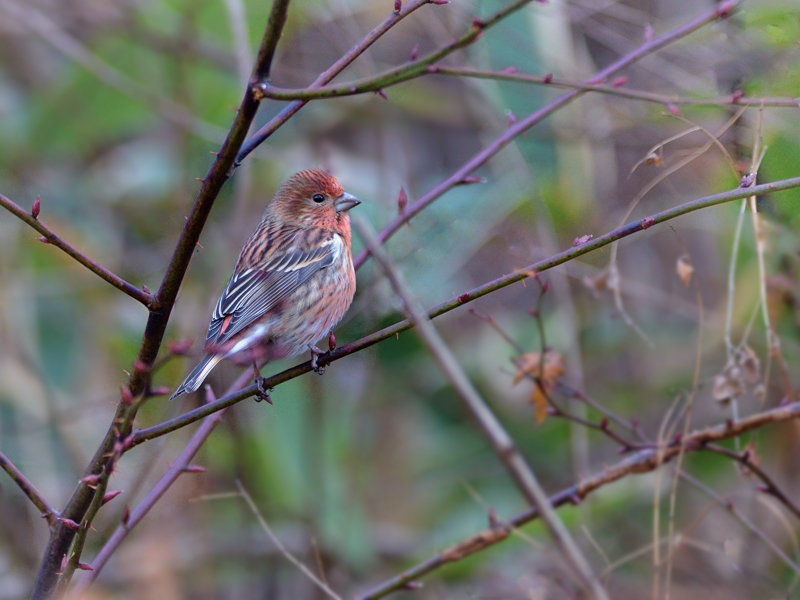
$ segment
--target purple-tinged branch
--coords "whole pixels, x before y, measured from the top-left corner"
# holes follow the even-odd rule
[[[572,247],[548,258],[538,261],[519,271],[498,278],[459,295],[435,307],[428,312],[429,318],[434,318],[495,291],[570,261],[578,257],[608,245],[613,242],[691,212],[755,195],[760,195],[800,187],[800,177],[744,188],[740,188],[691,201],[642,219],[637,220],[597,237],[578,247]],[[149,428],[137,430],[134,434],[133,445],[164,435],[204,418],[210,414],[253,396],[257,393],[257,386],[251,385],[235,393],[224,396],[216,401]],[[318,358],[321,365],[326,365],[412,328],[411,321],[404,320],[340,347]],[[265,388],[272,388],[311,371],[311,362],[307,361],[264,380]]]
[[[315,89],[323,86],[331,81],[378,40],[389,30],[410,14],[426,4],[435,4],[430,0],[415,0],[403,5],[399,13],[393,12],[381,23],[370,32],[324,72],[320,74],[307,89]],[[239,166],[240,162],[274,133],[280,127],[307,104],[307,100],[296,100],[291,103],[262,127],[245,142],[236,158],[235,166]]]
[[[518,136],[547,117],[587,92],[583,90],[573,90],[556,98],[527,117],[512,124],[499,136],[486,147],[475,155],[446,179],[407,207],[403,214],[394,218],[379,234],[379,240],[383,243],[396,232],[411,218],[474,172]],[[735,7],[739,2],[730,1],[677,28],[643,44],[636,49],[625,55],[587,80],[584,84],[593,85],[601,83],[611,76],[648,55],[693,32],[713,21],[730,13],[728,5]],[[367,260],[368,254],[365,249],[355,258],[354,262],[357,268]],[[721,8],[727,9],[721,12]]]
[[[274,0],[251,79],[228,135],[205,178],[190,210],[161,284],[149,305],[150,313],[135,364],[144,366],[133,370],[127,388],[135,399],[145,392],[152,366],[160,348],[177,294],[203,228],[221,188],[233,172],[236,157],[256,114],[259,103],[253,96],[252,81],[262,81],[268,77],[277,44],[285,23],[290,0]],[[111,424],[86,471],[86,475],[98,474],[102,477],[96,488],[84,483],[79,484],[61,514],[71,521],[82,523],[96,495],[105,493],[108,477],[108,457],[116,453],[115,446],[130,433],[138,404],[130,406],[121,401]],[[33,600],[44,600],[52,597],[58,581],[62,558],[69,552],[75,538],[75,532],[67,527],[57,525],[51,532],[51,536],[43,557],[32,596]]]
[[[0,194],[0,205],[12,214],[43,235],[42,241],[58,248],[82,265],[116,288],[149,308],[151,307],[153,300],[152,295],[126,281],[88,257],[76,248],[61,238],[39,220],[40,203],[34,202],[34,209],[30,212],[23,209],[4,195]]]
[[[454,52],[471,44],[480,38],[484,31],[534,0],[518,0],[499,10],[484,20],[474,20],[467,32],[451,43],[423,57],[376,75],[353,81],[335,85],[294,89],[279,88],[271,85],[266,81],[255,87],[264,97],[276,100],[311,100],[350,96],[380,90],[427,74],[429,67]]]
[[[36,507],[42,516],[48,523],[52,527],[58,514],[50,505],[44,497],[18,468],[0,451],[0,466],[11,478]]]
[[[603,84],[590,84],[555,78],[551,75],[540,76],[509,72],[436,66],[430,69],[428,73],[459,77],[464,77],[536,84],[558,88],[600,93],[625,98],[668,105],[713,106],[730,106],[775,107],[796,108],[800,107],[800,99],[785,97],[755,97],[743,96],[735,93],[713,98],[696,98],[684,96],[656,93]]]
[[[732,438],[769,424],[783,422],[800,418],[800,403],[793,403],[783,407],[761,412],[737,421],[714,426],[692,432],[684,438],[682,444],[671,444],[666,447],[640,450],[614,465],[583,479],[578,483],[550,497],[550,504],[554,507],[580,502],[596,490],[630,475],[650,472],[675,458],[682,451],[701,451],[710,443]],[[420,563],[406,570],[401,574],[375,587],[368,593],[358,596],[356,600],[377,600],[403,588],[406,584],[446,565],[463,559],[498,543],[510,536],[512,530],[539,518],[539,513],[534,507],[518,514],[494,527],[479,532]]]

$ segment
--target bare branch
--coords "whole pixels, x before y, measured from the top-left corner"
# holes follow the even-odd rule
[[[553,256],[536,262],[521,270],[498,278],[461,294],[431,309],[427,316],[434,318],[493,292],[570,261],[578,257],[608,245],[615,241],[683,215],[705,208],[744,198],[754,194],[759,195],[800,187],[800,177],[747,188],[740,188],[691,201],[666,210],[649,217],[637,220],[595,238],[579,246],[574,246]],[[257,386],[251,385],[233,394],[227,395],[214,402],[149,428],[137,430],[134,434],[133,445],[137,445],[147,440],[159,437],[198,421],[215,412],[253,396],[258,392]],[[408,320],[404,320],[327,353],[318,359],[320,365],[326,365],[412,328],[413,324]],[[263,383],[268,389],[312,371],[311,362],[307,361],[268,378]]]
[[[527,463],[513,440],[470,381],[453,354],[444,342],[415,296],[410,290],[389,256],[366,223],[353,216],[352,222],[366,246],[380,265],[396,293],[402,300],[408,315],[423,342],[456,392],[462,399],[527,500],[538,509],[551,535],[567,561],[571,565],[587,591],[598,600],[609,597],[569,532],[554,510],[531,468]]]
[[[427,74],[430,66],[454,52],[471,44],[481,37],[484,31],[529,3],[533,0],[517,0],[482,20],[475,19],[467,32],[446,46],[426,56],[379,74],[355,81],[335,85],[294,89],[277,88],[264,81],[255,87],[264,97],[276,100],[308,100],[350,96],[383,89]]]
[[[113,286],[149,308],[153,301],[153,296],[149,293],[124,280],[88,257],[76,248],[61,238],[39,220],[39,214],[35,216],[30,212],[23,209],[4,195],[0,194],[0,205],[8,211],[41,234],[44,242],[60,249],[79,263]]]
[[[382,244],[396,232],[408,220],[474,172],[518,136],[547,117],[587,92],[583,90],[574,90],[558,97],[525,118],[513,124],[485,148],[476,154],[449,177],[407,207],[405,211],[383,228],[379,235],[379,239]],[[713,10],[659,37],[645,43],[638,48],[625,55],[586,81],[588,85],[598,84],[648,55],[686,36],[713,21],[729,14],[730,10],[721,11],[729,5],[731,10],[739,3],[734,0],[726,3],[726,7],[719,6]],[[356,267],[360,266],[367,258],[367,251],[363,250],[354,260]]]
[[[431,0],[414,0],[402,6],[400,13],[392,12],[387,18],[347,52],[328,69],[319,75],[308,89],[314,89],[328,83],[370,47],[389,30],[407,16],[424,5],[428,4]],[[236,158],[235,165],[236,166],[304,106],[308,102],[304,100],[298,100],[291,103],[277,115],[263,126],[245,142]]]
[[[596,490],[627,476],[650,472],[675,458],[681,452],[681,446],[687,451],[703,450],[708,443],[732,438],[771,423],[778,423],[800,418],[800,403],[794,403],[756,414],[736,422],[731,422],[695,431],[684,438],[682,444],[670,443],[665,447],[641,450],[616,464],[593,475],[551,497],[550,504],[554,507],[579,502]],[[456,562],[496,544],[509,537],[512,530],[540,517],[536,508],[531,508],[472,536],[406,570],[401,574],[381,584],[366,594],[358,596],[358,600],[376,600],[402,588],[409,583],[449,563]]]
[[[50,505],[44,497],[18,468],[0,451],[0,466],[13,480],[22,491],[31,501],[36,507],[51,527],[55,524],[55,520],[58,514]]]
[[[158,353],[177,294],[200,235],[220,190],[232,173],[235,159],[256,114],[259,104],[252,91],[252,82],[264,80],[269,74],[276,47],[285,23],[290,0],[274,0],[251,79],[228,135],[203,182],[200,190],[190,211],[159,289],[150,306],[150,313],[135,364],[142,368],[134,368],[126,390],[134,399],[141,396],[149,380],[149,371]],[[73,522],[81,523],[88,511],[96,494],[104,494],[108,475],[109,457],[116,454],[115,446],[128,438],[139,405],[120,402],[111,424],[86,471],[86,475],[97,474],[101,479],[95,488],[83,482],[77,487],[61,515]],[[40,567],[32,598],[36,600],[52,597],[58,579],[61,562],[75,539],[75,531],[63,525],[57,525],[52,532]]]
[[[554,77],[550,74],[542,76],[530,75],[516,72],[483,70],[477,69],[435,66],[427,71],[431,73],[457,77],[464,77],[544,85],[550,87],[600,93],[613,96],[667,105],[710,106],[734,106],[796,108],[800,107],[800,99],[787,97],[752,97],[733,94],[711,98],[695,98],[677,95],[661,94],[611,85],[582,83]]]

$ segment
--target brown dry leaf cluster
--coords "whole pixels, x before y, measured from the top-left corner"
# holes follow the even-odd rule
[[[541,423],[546,419],[548,406],[548,398],[552,391],[558,378],[564,374],[563,357],[553,350],[549,349],[544,352],[544,356],[538,352],[529,352],[522,355],[516,362],[517,370],[513,382],[516,386],[524,377],[530,377],[534,383],[529,401],[535,406],[535,416],[537,423]]]
[[[760,362],[756,354],[749,346],[745,346],[742,350],[731,357],[722,372],[714,377],[714,382],[712,390],[712,398],[718,402],[726,402],[735,399],[744,394],[747,385],[754,385],[758,383],[760,378]]]

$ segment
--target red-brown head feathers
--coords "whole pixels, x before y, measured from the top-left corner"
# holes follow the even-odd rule
[[[269,204],[264,218],[276,218],[286,224],[291,224],[301,227],[317,227],[335,231],[350,238],[348,210],[359,203],[354,197],[346,193],[340,182],[332,176],[320,170],[305,170],[294,174],[278,189],[273,199]]]

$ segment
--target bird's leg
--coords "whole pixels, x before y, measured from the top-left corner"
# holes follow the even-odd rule
[[[255,355],[254,353],[252,356],[252,360],[254,375],[254,382],[257,388],[255,400],[260,403],[263,400],[272,405],[271,397],[269,393],[271,390],[267,389],[265,383],[265,379],[260,372]]]
[[[328,354],[313,344],[308,344],[311,354],[311,366],[313,371],[319,375],[323,375],[325,371],[325,366],[318,363],[318,357]]]

